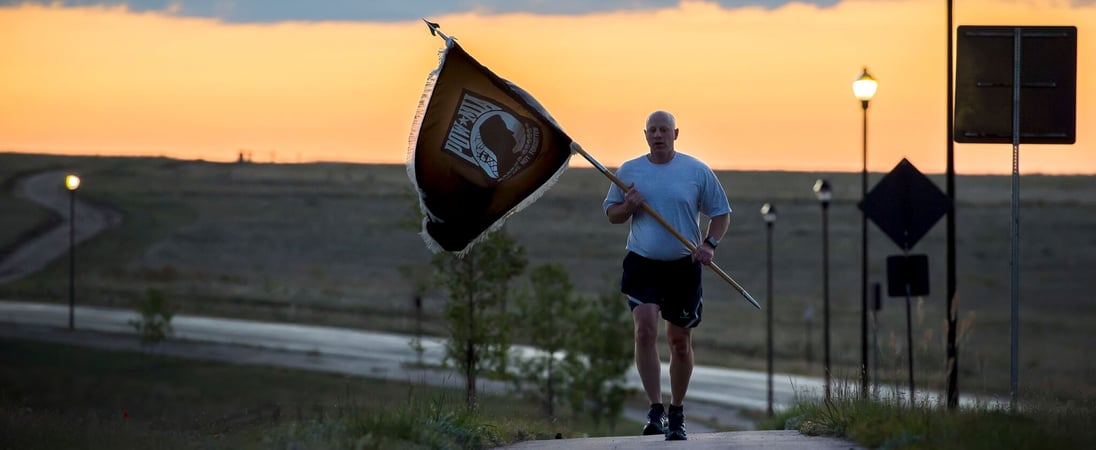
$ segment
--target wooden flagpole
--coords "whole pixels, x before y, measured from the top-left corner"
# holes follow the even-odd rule
[[[613,183],[623,190],[627,190],[628,186],[626,185],[610,171],[602,165],[583,149],[578,143],[572,142],[571,147],[572,151],[581,155],[603,174]],[[692,252],[696,252],[696,247],[675,229],[659,214],[645,202],[642,206],[645,212],[649,214],[671,233]],[[721,277],[739,292],[757,309],[761,309],[759,303],[740,285],[713,262],[707,266]]]
[[[572,151],[580,154],[615,184],[622,189],[626,190],[627,186],[606,168],[597,161],[578,144],[572,141],[571,146]],[[660,215],[644,201],[642,208],[669,231],[692,252],[696,252],[696,247],[675,229]],[[740,285],[713,262],[707,266],[711,269],[738,291],[757,309],[761,309],[759,303]],[[439,30],[440,26],[423,18],[429,28],[432,35],[437,35],[448,42],[449,38]]]

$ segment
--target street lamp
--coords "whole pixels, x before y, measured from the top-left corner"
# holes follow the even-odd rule
[[[766,224],[767,246],[767,292],[768,306],[766,309],[767,328],[766,326],[767,356],[767,413],[769,417],[773,417],[773,336],[772,332],[773,326],[772,320],[773,312],[773,290],[772,263],[773,229],[777,216],[775,207],[769,203],[765,203],[761,208],[760,212]]]
[[[80,184],[80,178],[74,174],[68,174],[65,179],[65,186],[68,190],[70,194],[70,211],[69,220],[70,224],[69,275],[69,331],[74,330],[74,312],[75,294],[74,283],[75,263],[74,252],[75,230],[75,200],[76,192]]]
[[[866,212],[864,207],[868,188],[867,155],[867,112],[870,101],[876,92],[878,83],[868,72],[866,66],[852,85],[855,97],[861,102],[862,110],[862,164],[861,183],[862,187],[861,198],[861,233],[862,237],[861,254],[861,354],[860,377],[861,385],[860,394],[862,398],[867,395],[869,382],[867,368],[868,351],[867,340],[867,280],[868,276],[867,259],[868,249]]]
[[[829,182],[824,179],[818,179],[815,183],[813,189],[815,194],[822,206],[823,264],[823,316],[824,338],[824,374],[825,382],[824,387],[825,399],[830,401],[831,387],[830,346],[829,279],[828,207],[832,196],[832,189]]]

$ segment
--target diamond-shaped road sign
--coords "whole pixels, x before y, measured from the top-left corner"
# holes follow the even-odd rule
[[[888,235],[899,246],[906,252],[919,241],[948,210],[949,198],[933,183],[905,158],[874,187],[859,206],[865,212],[867,217]]]

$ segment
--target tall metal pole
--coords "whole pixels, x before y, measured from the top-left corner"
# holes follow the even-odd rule
[[[808,369],[812,368],[813,364],[813,320],[813,307],[807,306],[804,316],[806,324],[806,360]]]
[[[824,294],[823,298],[824,354],[824,375],[825,385],[824,390],[825,400],[829,401],[831,397],[831,374],[830,341],[829,274],[829,253],[828,230],[828,202],[822,202],[823,259],[823,286]]]
[[[1011,243],[1011,257],[1010,261],[1011,269],[1011,340],[1010,389],[1011,395],[1010,406],[1014,411],[1017,407],[1018,397],[1018,377],[1019,289],[1019,203],[1019,155],[1020,133],[1021,83],[1021,30],[1018,26],[1014,31],[1013,95],[1012,130],[1013,155],[1012,160]]]
[[[866,207],[861,207],[861,232],[862,236],[861,251],[861,354],[860,377],[861,382],[860,397],[866,397],[868,392],[868,379],[867,364],[868,356],[867,333],[867,310],[868,306],[867,297],[868,270],[867,263],[868,249]],[[863,121],[862,128],[862,188],[861,205],[866,205],[866,198],[868,186],[867,159],[867,113],[869,104],[869,100],[861,100]]]
[[[908,281],[905,286],[906,296],[907,336],[908,381],[909,385],[909,395],[910,405],[912,408],[915,404],[914,363],[914,350],[912,336],[911,300],[911,287]]]
[[[75,294],[74,283],[75,263],[74,250],[75,228],[75,201],[76,189],[70,189],[70,217],[69,215],[70,229],[69,272],[69,322],[68,329],[74,331],[74,312]]]
[[[957,410],[959,401],[958,378],[957,319],[958,313],[957,297],[955,236],[956,230],[954,147],[953,131],[954,125],[954,112],[953,93],[954,89],[953,58],[953,0],[947,0],[947,122],[946,189],[949,200],[946,227],[947,290],[946,294],[947,328],[946,361],[947,365],[946,400],[948,410]]]
[[[874,306],[872,310],[872,373],[873,377],[872,392],[873,397],[878,397],[879,389],[879,375],[878,368],[879,352],[878,347],[879,325],[878,312],[881,306],[881,284],[877,282],[872,284],[874,293],[873,297],[874,301]]]
[[[766,331],[767,337],[767,416],[773,417],[773,349],[773,278],[772,274],[773,270],[772,265],[773,227],[774,223],[771,221],[766,221],[767,237],[767,281],[766,279],[768,306],[766,309],[767,323]]]

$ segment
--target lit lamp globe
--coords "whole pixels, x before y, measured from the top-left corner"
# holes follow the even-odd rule
[[[769,224],[774,223],[777,217],[776,208],[769,203],[765,203],[761,209],[761,213],[765,222]]]
[[[853,82],[852,86],[855,97],[866,107],[868,101],[872,99],[876,92],[878,85],[877,81],[870,75],[865,67],[857,79]]]
[[[818,200],[825,205],[829,203],[832,198],[832,189],[830,183],[824,179],[818,179],[814,185],[813,190]]]
[[[76,175],[70,174],[65,177],[65,185],[68,190],[73,191],[77,190],[80,184],[80,178]]]

